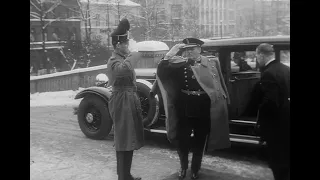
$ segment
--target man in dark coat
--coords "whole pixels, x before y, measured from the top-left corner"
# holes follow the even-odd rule
[[[275,54],[272,45],[264,43],[257,47],[256,51],[257,61],[261,71],[261,79],[259,84],[255,101],[257,101],[259,105],[258,122],[260,126],[261,138],[267,142],[267,149],[269,156],[269,165],[273,173],[275,180],[285,180],[289,179],[290,165],[290,68],[279,61],[275,59]]]
[[[168,139],[172,142],[177,145],[177,149],[180,160],[181,168],[179,172],[179,179],[184,179],[188,168],[188,153],[192,147],[193,153],[191,165],[191,179],[197,179],[205,149],[210,150],[228,148],[230,145],[229,134],[228,113],[227,104],[229,100],[228,92],[221,72],[219,60],[215,59],[210,59],[200,55],[201,50],[201,46],[204,42],[198,39],[192,38],[187,38],[183,40],[183,44],[175,45],[167,54],[165,58],[159,63],[157,70],[157,82],[153,86],[158,86],[163,99],[166,116],[166,127]],[[193,144],[190,137],[193,132]],[[182,56],[176,56],[181,53]]]
[[[132,176],[130,172],[133,154],[133,151],[141,148],[144,144],[144,133],[142,121],[142,113],[140,101],[136,93],[137,89],[136,82],[136,77],[134,68],[140,58],[140,53],[130,53],[128,49],[128,32],[130,25],[127,19],[123,19],[119,24],[117,29],[111,34],[114,51],[107,64],[107,75],[109,79],[107,87],[112,86],[112,94],[109,100],[108,105],[110,115],[113,121],[114,129],[114,139],[117,161],[117,168],[118,180],[139,180],[142,178],[136,178]]]

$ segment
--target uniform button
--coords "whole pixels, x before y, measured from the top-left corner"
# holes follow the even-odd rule
[[[187,78],[187,76],[184,77]]]
[[[185,71],[187,68],[184,68]]]
[[[185,86],[188,87],[188,85]]]
[[[213,69],[215,66],[212,66]]]
[[[188,74],[186,73],[188,72],[184,71],[185,74]]]
[[[188,82],[186,79],[185,82]]]
[[[216,74],[214,74],[212,75],[216,76]]]

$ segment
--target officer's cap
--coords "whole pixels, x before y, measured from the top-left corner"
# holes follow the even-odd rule
[[[201,47],[204,43],[204,42],[196,38],[185,38],[182,42],[186,45],[182,48],[197,47]]]
[[[112,39],[112,44],[115,44],[124,42],[128,41],[129,37],[129,32],[128,32],[130,28],[130,24],[128,20],[126,19],[122,19],[119,23],[117,29],[115,29],[111,35]]]

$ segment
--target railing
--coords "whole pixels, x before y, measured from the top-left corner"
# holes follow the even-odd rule
[[[42,92],[57,91],[72,90],[76,90],[80,87],[86,88],[95,85],[95,78],[97,74],[101,73],[105,73],[107,65],[100,65],[102,66],[98,66],[80,69],[76,69],[71,71],[63,72],[57,72],[57,73],[38,76],[31,76],[30,79],[30,93]]]
[[[90,87],[95,85],[95,80],[96,76],[100,73],[106,73],[107,65],[96,66],[87,68],[77,69],[69,71],[61,72],[56,73],[30,77],[30,93],[43,92],[61,91],[68,90],[76,90],[80,87],[85,88]],[[137,74],[137,78],[141,78],[146,79],[154,76],[156,66],[160,60],[164,55],[167,51],[161,51],[153,53],[142,53],[142,59],[136,64],[135,70]]]

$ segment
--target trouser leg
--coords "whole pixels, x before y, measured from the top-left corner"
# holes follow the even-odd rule
[[[190,148],[190,141],[191,129],[189,128],[184,128],[179,131],[179,135],[177,147],[177,151],[179,156],[180,161],[181,169],[188,169],[188,156]]]
[[[131,168],[133,155],[133,151],[125,151],[124,161],[125,163],[124,162],[125,167],[124,172],[125,170],[125,175],[127,178],[131,178],[131,172],[130,174]]]
[[[289,180],[289,168],[271,168],[273,173],[274,177],[275,180]]]
[[[124,166],[125,160],[124,162],[125,156],[125,152],[123,151],[116,151],[117,164],[117,168],[118,180],[125,180],[125,164]]]
[[[204,121],[208,121],[208,119],[196,119],[196,122],[198,122],[198,124],[194,126],[194,133],[193,153],[192,157],[191,168],[192,172],[196,173],[200,170],[201,166],[202,159],[205,149],[207,138],[207,137],[209,133],[209,129],[205,129],[208,127]]]

